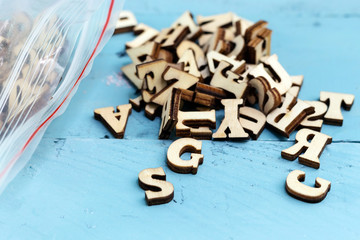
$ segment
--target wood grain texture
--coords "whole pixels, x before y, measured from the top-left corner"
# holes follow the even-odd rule
[[[197,175],[172,173],[166,165],[166,150],[173,140],[157,140],[160,123],[160,118],[151,121],[144,116],[144,111],[131,113],[124,140],[114,139],[102,123],[93,119],[92,111],[99,106],[115,106],[128,103],[128,99],[137,97],[136,89],[119,73],[120,67],[131,62],[129,58],[124,56],[124,44],[134,38],[131,33],[114,36],[95,60],[91,73],[81,84],[65,113],[51,124],[31,160],[0,197],[0,232],[3,239],[143,239],[153,236],[165,240],[170,234],[175,239],[187,238],[206,239],[286,239],[290,235],[295,239],[313,239],[317,238],[342,239],[359,239],[360,185],[359,177],[360,167],[360,109],[356,99],[350,111],[342,111],[344,122],[342,127],[323,125],[322,132],[333,137],[333,143],[326,147],[321,157],[321,167],[317,170],[281,158],[280,151],[293,145],[296,131],[287,139],[265,129],[257,141],[237,142],[217,142],[203,141],[202,152],[206,159]],[[205,1],[169,1],[159,0],[147,1],[134,0],[126,2],[125,9],[133,11],[138,21],[158,29],[169,27],[187,8],[195,15],[205,16],[231,11],[252,21],[263,19],[269,22],[269,29],[273,30],[271,51],[279,56],[281,63],[290,75],[304,75],[304,82],[299,95],[300,100],[319,101],[320,91],[342,92],[354,94],[357,100],[360,96],[360,83],[356,76],[360,76],[359,44],[356,30],[360,24],[360,11],[358,0],[331,1],[291,1],[283,0],[265,1],[214,0],[210,5]],[[163,167],[175,189],[173,201],[165,205],[148,207],[144,199],[144,192],[137,184],[137,175],[142,169]],[[317,204],[304,203],[289,196],[285,190],[285,178],[294,168],[306,172],[305,185],[312,186],[317,176],[331,181],[331,190],[325,200]],[[219,125],[223,117],[223,111],[217,111],[217,121]]]

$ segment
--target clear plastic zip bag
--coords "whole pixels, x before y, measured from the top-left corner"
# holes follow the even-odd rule
[[[0,0],[0,193],[22,168],[30,158],[50,122],[64,111],[74,93],[79,83],[90,71],[94,58],[113,34],[115,24],[122,4],[121,0],[19,0],[10,1]]]

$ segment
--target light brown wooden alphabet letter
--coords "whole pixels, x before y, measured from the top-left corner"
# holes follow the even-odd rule
[[[182,138],[173,142],[170,146],[167,153],[167,163],[170,169],[175,172],[180,173],[184,173],[184,174],[188,173],[197,174],[198,166],[203,163],[203,155],[201,154],[201,150],[202,142],[198,140],[191,138]],[[191,150],[191,160],[182,160],[180,157],[183,153]]]
[[[333,141],[331,137],[322,133],[312,130],[303,128],[297,132],[296,137],[296,144],[287,149],[283,150],[281,153],[282,157],[289,160],[295,160],[299,155],[299,161],[301,164],[309,166],[318,169],[320,165],[319,157],[327,144],[329,144]],[[300,155],[304,150],[305,152],[304,154]],[[312,140],[309,142],[310,138]]]
[[[305,180],[305,172],[298,170],[294,170],[287,175],[286,184],[286,189],[289,194],[294,197],[301,200],[308,202],[314,203],[322,201],[330,190],[331,186],[331,182],[321,178],[317,177],[315,181],[315,187],[310,187],[300,182]]]
[[[297,99],[289,93],[287,93],[281,107],[274,110],[268,114],[267,119],[267,123],[284,136],[288,138],[291,132],[296,129],[296,128],[308,114],[314,113],[314,107],[313,107],[301,100]]]
[[[227,137],[231,138],[240,139],[248,139],[249,137],[248,133],[246,133],[240,123],[239,116],[239,108],[243,103],[243,99],[224,99],[220,102],[224,105],[224,113],[225,115],[223,120],[217,131],[213,134],[213,138],[216,139],[226,139]],[[229,134],[227,136],[227,130],[229,130]]]
[[[341,113],[341,105],[343,105],[345,110],[350,110],[355,98],[354,95],[350,94],[346,94],[320,91],[320,100],[324,102],[328,101],[329,103],[328,111],[326,113],[324,117],[324,123],[326,124],[337,125],[341,126],[343,122],[343,117]]]
[[[94,111],[94,115],[95,119],[102,121],[106,126],[112,133],[116,138],[123,138],[128,118],[128,117],[131,113],[132,108],[131,104],[124,104],[126,105],[121,105],[117,106],[117,108],[118,112],[114,112],[114,108],[112,107],[108,107],[96,109]]]
[[[173,199],[174,195],[174,188],[171,183],[166,181],[166,175],[162,167],[157,168],[152,168],[146,169],[140,172],[138,176],[138,182],[140,187],[145,190],[145,196],[148,206],[152,205],[168,203]]]

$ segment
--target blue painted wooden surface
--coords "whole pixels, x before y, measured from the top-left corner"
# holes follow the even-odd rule
[[[305,74],[305,81],[299,97],[304,100],[318,100],[320,90],[325,90],[355,94],[355,104],[350,112],[343,111],[344,123],[342,127],[324,126],[323,132],[332,136],[334,142],[326,147],[320,159],[321,167],[317,170],[280,158],[280,152],[293,144],[294,134],[287,140],[265,130],[258,141],[236,142],[203,142],[204,164],[199,167],[198,175],[182,175],[171,172],[165,164],[167,148],[172,140],[157,141],[159,119],[150,122],[142,113],[132,112],[123,140],[113,139],[105,127],[93,118],[93,109],[127,103],[129,97],[136,96],[134,88],[118,74],[120,67],[130,61],[128,57],[118,57],[117,53],[122,51],[125,42],[134,38],[130,33],[113,37],[103,51],[97,58],[90,74],[81,84],[66,112],[52,123],[31,160],[0,197],[0,239],[170,239],[248,239],[255,238],[270,239],[323,239],[359,239],[360,187],[359,140],[360,112],[358,103],[360,96],[359,84],[360,69],[358,35],[360,24],[360,5],[357,0],[333,1],[289,1],[283,0],[257,1],[216,0],[212,1],[147,1],[133,0],[126,3],[125,8],[134,11],[139,21],[160,29],[167,26],[188,8],[195,14],[207,15],[230,11],[254,21],[261,19],[268,20],[273,31],[272,52],[277,53],[281,62],[290,74]],[[137,186],[137,174],[145,168],[163,166],[169,180],[175,187],[175,200],[166,205],[147,207],[144,198],[144,191]],[[306,184],[312,185],[316,176],[332,181],[331,191],[323,202],[316,204],[308,204],[292,198],[285,192],[284,184],[287,174],[296,168],[306,172]],[[222,119],[222,114],[218,113],[218,119]]]

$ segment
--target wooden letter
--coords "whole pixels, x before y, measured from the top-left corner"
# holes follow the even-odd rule
[[[184,71],[188,72],[188,73],[193,75],[196,77],[201,78],[201,74],[198,68],[197,63],[195,58],[194,53],[191,49],[188,49],[181,57],[178,61],[178,63],[184,63]]]
[[[175,126],[178,120],[178,113],[180,105],[181,97],[181,90],[179,89],[173,88],[168,100],[166,102],[163,107],[162,114],[162,120],[159,133],[159,139],[168,139],[172,130]]]
[[[174,196],[174,188],[171,183],[166,181],[166,175],[162,167],[157,168],[152,168],[146,169],[140,172],[138,176],[138,182],[140,187],[145,190],[145,195],[146,201],[149,206],[158,204],[162,204],[170,202]]]
[[[106,126],[112,133],[116,138],[123,138],[128,118],[131,112],[132,107],[131,104],[124,104],[126,105],[121,105],[117,106],[117,108],[118,112],[115,113],[113,107],[108,107],[96,109],[94,111],[94,115],[95,119],[102,121]]]
[[[281,151],[281,155],[284,159],[293,160],[299,157],[299,163],[318,169],[320,167],[320,163],[319,158],[326,145],[332,143],[332,138],[329,136],[322,133],[318,132],[308,129],[300,129],[296,135],[296,144],[287,149]],[[305,151],[301,156],[300,154]]]
[[[134,27],[137,23],[137,21],[133,13],[129,11],[124,11],[124,10],[120,12],[120,13],[118,21],[116,22],[114,34],[118,34],[120,33],[132,31]]]
[[[253,24],[247,28],[244,35],[245,35],[245,39],[246,43],[248,43],[258,35],[263,29],[267,27],[268,23],[266,21],[262,20],[259,21]]]
[[[249,133],[251,137],[252,138],[256,140],[264,129],[266,121],[266,117],[262,112],[257,110],[257,109],[245,106],[244,107],[240,107],[240,118],[239,118],[241,126],[243,127],[245,131]]]
[[[215,51],[221,53],[225,50],[226,46],[224,39],[226,34],[225,29],[219,28],[212,34],[212,35],[210,39],[202,46],[203,51],[206,52]]]
[[[306,103],[314,107],[315,112],[314,113],[307,116],[301,123],[299,127],[304,128],[308,128],[320,132],[322,127],[323,121],[322,119],[325,114],[327,110],[327,106],[325,103],[318,101],[303,101]]]
[[[207,65],[207,60],[204,53],[200,47],[195,43],[191,41],[185,40],[181,42],[177,48],[176,51],[178,58],[181,58],[186,51],[190,49],[191,50],[193,51],[197,64],[197,65],[199,68],[203,66]]]
[[[288,138],[291,132],[294,131],[306,116],[306,115],[310,114],[314,112],[314,108],[303,101],[298,99],[298,100],[293,96],[291,94],[287,93],[281,107],[274,110],[268,114],[267,119],[267,123],[283,135]]]
[[[234,47],[231,52],[226,55],[231,58],[231,57],[235,57],[235,59],[240,60],[242,60],[244,58],[245,48],[245,41],[243,37],[244,36],[239,35],[235,37],[234,40],[231,41],[234,46]]]
[[[181,89],[181,99],[185,101],[201,105],[204,107],[215,108],[217,108],[220,103],[215,97],[210,95],[185,89]]]
[[[199,139],[211,139],[212,131],[209,129],[212,128],[212,129],[216,128],[216,120],[215,109],[210,111],[192,111],[188,112],[178,111],[178,122],[176,125],[176,136],[181,137],[191,137]]]
[[[303,201],[314,203],[322,201],[330,190],[331,186],[331,182],[321,178],[317,177],[315,181],[315,187],[310,187],[302,183],[305,179],[305,172],[298,170],[294,170],[287,175],[286,184],[286,189],[289,194],[294,197]]]
[[[248,133],[246,133],[240,123],[239,118],[239,108],[243,103],[243,99],[224,99],[220,102],[224,105],[224,115],[225,113],[224,119],[223,119],[221,124],[218,129],[212,136],[215,139],[224,139],[228,138],[239,139],[248,139],[249,137]],[[226,133],[229,132],[228,134]]]
[[[131,41],[126,43],[126,48],[133,48],[138,47],[151,40],[154,39],[159,32],[156,30],[144,24],[141,23],[136,26],[135,25],[134,32],[137,36],[138,35],[135,39]]]
[[[233,13],[229,13],[231,12],[228,13],[211,16],[203,17],[205,16],[197,16],[197,21],[203,31],[206,32],[212,33],[216,31],[217,29],[221,27],[225,27],[231,25],[233,20]]]
[[[278,57],[275,53],[273,55],[261,58],[262,63],[253,68],[249,74],[255,78],[260,77],[262,77],[266,79],[272,88],[276,88],[282,96],[284,94],[291,88],[292,84],[291,78],[284,68],[282,66],[278,61]],[[264,65],[268,70],[267,72],[264,67]]]
[[[173,88],[176,88],[187,89],[196,84],[199,80],[200,79],[188,73],[172,67],[168,67],[164,72],[163,75],[163,79],[166,81],[173,81],[173,82],[154,95],[151,99],[151,101],[159,105],[164,105],[164,104],[171,92]]]
[[[189,32],[189,28],[186,26],[181,26],[181,25],[176,27],[163,29],[160,33],[155,39],[154,41],[160,44],[161,44],[162,48],[176,48],[180,43],[180,42],[184,40]]]
[[[249,85],[255,89],[257,93],[258,98],[258,102],[260,110],[266,115],[277,107],[281,104],[281,96],[279,92],[276,88],[272,88],[266,79],[260,76],[259,77],[252,79],[249,81]]]
[[[175,27],[180,25],[182,26],[186,26],[189,28],[190,32],[188,36],[186,37],[189,39],[195,39],[201,34],[201,30],[199,26],[197,26],[197,25],[193,19],[191,12],[187,11],[185,11],[171,26],[171,27]]]
[[[261,57],[270,55],[271,41],[271,37],[272,31],[266,28],[262,28],[257,34],[257,36],[250,41],[247,46],[248,48],[248,61],[249,63],[258,64],[259,61]]]
[[[161,59],[162,60],[157,60],[150,62],[140,64],[136,66],[137,70],[137,75],[140,77],[138,78],[144,80],[142,96],[144,101],[148,103],[153,95],[159,92],[164,88],[165,88],[167,84],[163,79],[162,75],[167,66],[167,62],[166,61]]]
[[[246,62],[243,60],[239,61],[234,58],[227,57],[227,56],[222,54],[215,51],[212,51],[207,54],[207,58],[210,72],[213,73],[215,73],[217,69],[215,66],[220,64],[221,61],[224,61],[232,65],[231,71],[238,74],[243,73],[246,67]]]
[[[173,142],[170,146],[167,153],[167,163],[170,169],[175,172],[180,173],[184,173],[184,174],[188,173],[197,174],[198,166],[203,163],[203,155],[201,154],[201,150],[202,142],[191,138],[182,138]],[[180,157],[183,153],[191,150],[191,160],[182,160]]]
[[[154,42],[148,42],[150,43],[145,43],[145,44],[138,47],[127,49],[126,52],[133,62],[133,63],[138,64],[139,64],[143,63],[146,59],[147,56],[149,56],[154,59],[156,59],[158,55],[160,50],[160,46],[158,43]]]
[[[349,111],[354,101],[354,95],[350,94],[346,94],[320,91],[320,100],[324,102],[329,102],[329,106],[327,111],[324,117],[324,123],[326,124],[337,125],[341,126],[343,122],[343,117],[341,113],[341,106],[343,105],[344,109]]]
[[[136,71],[136,64],[134,63],[130,63],[130,64],[123,66],[121,69],[124,75],[134,84],[137,89],[141,89],[143,84],[143,79],[141,79],[137,76]]]
[[[240,81],[240,76],[230,70],[233,66],[225,61],[221,61],[210,83],[210,85],[221,88],[229,92],[233,93],[236,97],[237,98],[242,98],[246,90],[248,85],[246,82]]]
[[[196,92],[198,92],[210,95],[216,97],[217,100],[221,99],[234,98],[234,95],[220,88],[201,83],[197,83],[195,89]]]

